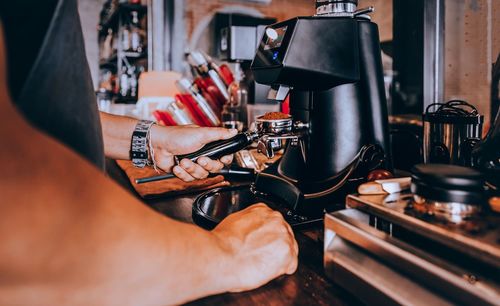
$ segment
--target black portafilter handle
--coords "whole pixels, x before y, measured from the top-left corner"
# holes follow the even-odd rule
[[[241,150],[246,147],[253,142],[256,138],[253,133],[240,133],[235,136],[229,139],[216,141],[209,143],[203,147],[199,150],[188,154],[182,155],[178,155],[174,156],[175,163],[179,164],[182,159],[189,159],[194,162],[200,157],[207,157],[217,159],[223,156],[235,153]]]
[[[209,143],[199,150],[188,154],[174,156],[175,163],[178,164],[184,159],[189,159],[194,162],[199,158],[205,156],[213,159],[217,159],[227,155],[235,153],[243,149],[252,143],[256,139],[258,138],[258,133],[246,132],[244,133],[240,133],[229,139],[217,141]],[[176,177],[170,173],[162,175],[137,179],[134,181],[138,184],[163,180]],[[215,174],[223,174],[229,170]],[[227,174],[231,174],[229,171]]]

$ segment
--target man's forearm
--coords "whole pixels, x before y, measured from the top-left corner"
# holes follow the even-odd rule
[[[132,118],[121,116],[112,115],[107,113],[101,112],[100,115],[103,133],[105,155],[110,158],[117,159],[129,159],[129,154],[132,134],[137,123],[137,120]]]
[[[209,294],[255,288],[284,273],[293,273],[297,266],[297,248],[291,229],[279,213],[273,211],[263,204],[250,207],[225,219],[214,231],[208,232],[194,226],[177,222],[156,213],[103,175],[99,170],[68,148],[30,126],[15,109],[9,98],[5,72],[5,52],[0,22],[0,137],[6,145],[0,147],[0,160],[4,161],[0,183],[0,305],[154,305],[177,304]],[[111,129],[105,128],[108,141],[107,153],[123,159],[128,151],[128,143],[135,123],[133,119],[114,118],[105,115],[104,125],[117,119]],[[191,150],[193,145],[184,147],[174,143],[175,150]],[[231,137],[226,131],[220,131],[223,137]],[[163,132],[165,142],[172,137]],[[206,135],[197,135],[199,139],[206,139]],[[198,141],[194,146],[201,146],[204,142]],[[212,140],[220,139],[218,135],[213,135]]]
[[[1,136],[10,142],[10,147],[0,150],[0,157],[11,160],[4,167],[0,185],[2,219],[0,225],[0,304],[40,304],[51,305],[62,304],[157,305],[179,303],[206,295],[226,291],[232,282],[229,270],[235,270],[215,235],[193,226],[174,221],[160,215],[139,202],[67,148],[29,127],[19,118],[12,123],[17,127],[16,138],[6,132],[0,132]],[[17,116],[10,112],[9,120]],[[30,192],[26,192],[25,187],[30,185]]]

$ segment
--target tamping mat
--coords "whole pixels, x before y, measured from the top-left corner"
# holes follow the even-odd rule
[[[225,181],[224,177],[220,175],[215,177],[198,180],[191,182],[185,182],[177,178],[172,178],[170,179],[142,184],[136,184],[135,179],[149,176],[158,175],[151,167],[141,169],[134,167],[130,161],[118,160],[116,162],[120,168],[124,171],[129,179],[132,186],[141,197],[146,199],[166,196],[170,196],[202,191],[218,187],[228,186],[229,182]]]
[[[307,217],[296,214],[277,199],[272,199],[266,195],[253,192],[251,186],[253,185],[242,185],[238,186],[233,186],[217,188],[206,192],[198,197],[193,204],[192,216],[195,223],[206,229],[212,229],[226,217],[230,214],[240,211],[256,203],[262,202],[266,204],[271,208],[281,212],[287,222],[295,229],[308,228],[321,225],[322,221],[322,217]]]

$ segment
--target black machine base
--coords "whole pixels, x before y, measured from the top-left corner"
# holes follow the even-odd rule
[[[266,203],[271,208],[281,212],[287,222],[291,225],[293,229],[298,229],[309,228],[315,226],[322,226],[323,216],[317,217],[308,217],[299,215],[288,208],[283,203],[276,199],[264,194],[255,192],[252,184],[250,185],[245,185],[217,188],[204,193],[197,198],[193,204],[192,215],[193,221],[198,225],[206,229],[212,229],[226,217],[230,214],[240,211],[255,203],[262,202]]]
[[[295,178],[289,178],[282,174],[280,170],[280,162],[275,163],[265,170],[257,175],[255,183],[255,190],[279,199],[283,202],[293,211],[301,215],[313,217],[321,217],[325,211],[329,212],[343,209],[346,196],[356,192],[358,186],[365,181],[370,171],[377,169],[383,168],[386,163],[386,155],[381,147],[377,145],[371,144],[362,147],[347,167],[336,175],[336,176],[321,182],[311,182],[307,177]]]
[[[258,174],[254,184],[219,188],[204,193],[195,200],[192,214],[194,222],[203,227],[209,229],[213,228],[226,217],[230,214],[244,209],[257,202],[264,202],[272,208],[281,212],[289,224],[294,228],[308,227],[322,222],[324,213],[339,210],[345,208],[345,200],[347,195],[356,191],[357,186],[366,180],[366,176],[372,170],[380,168],[384,164],[385,154],[379,145],[368,145],[361,148],[359,153],[346,169],[330,180],[310,186],[292,181],[279,174],[279,161],[272,165],[264,171]]]

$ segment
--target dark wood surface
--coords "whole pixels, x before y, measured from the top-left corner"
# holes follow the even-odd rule
[[[318,227],[304,231],[294,232],[299,246],[299,263],[298,270],[293,275],[280,277],[257,289],[241,293],[228,293],[207,297],[190,303],[187,305],[358,305],[359,303],[354,297],[327,279],[323,270],[323,260],[321,234],[322,229]],[[197,195],[193,194],[145,201],[149,206],[163,214],[180,221],[193,223],[191,216],[192,205]],[[108,164],[108,173],[124,187],[131,188],[130,183],[120,172],[116,172],[112,165]]]
[[[355,305],[360,303],[348,293],[328,280],[323,271],[323,260],[321,234],[321,229],[317,228],[295,233],[299,248],[299,265],[296,273],[289,276],[283,276],[272,281],[263,287],[248,292],[223,294],[204,298],[190,303],[187,305]],[[191,213],[192,205],[196,195],[189,195],[163,199],[149,200],[148,204],[161,213],[178,220],[192,223]]]

